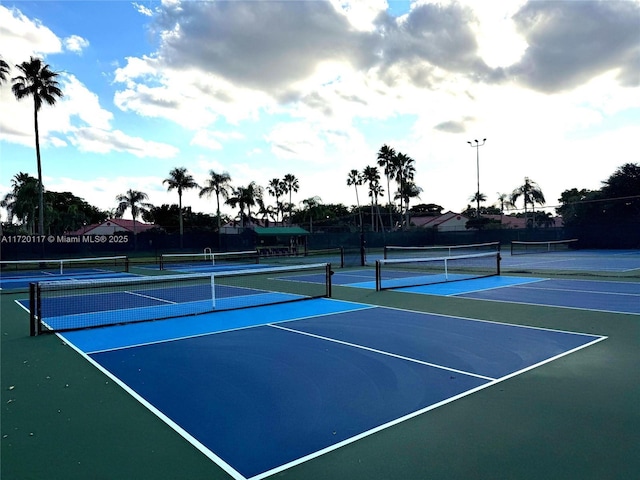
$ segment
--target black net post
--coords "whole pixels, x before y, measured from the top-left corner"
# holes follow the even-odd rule
[[[39,318],[40,304],[40,298],[39,291],[37,283],[30,283],[29,290],[29,299],[30,321],[30,336],[36,336],[40,334],[41,330]]]

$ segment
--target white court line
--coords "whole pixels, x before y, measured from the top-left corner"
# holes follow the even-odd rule
[[[380,350],[365,346],[327,337],[273,324],[268,324],[268,326],[279,329],[327,341],[352,347],[396,358],[403,360],[457,373],[482,379],[490,381],[497,380],[493,377],[490,377],[441,365],[427,362]]]

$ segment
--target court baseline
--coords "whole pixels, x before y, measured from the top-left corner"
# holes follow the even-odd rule
[[[601,336],[526,327],[323,299],[290,304],[200,315],[194,317],[71,332],[60,335],[72,346],[237,479],[260,479],[515,375],[605,339]]]

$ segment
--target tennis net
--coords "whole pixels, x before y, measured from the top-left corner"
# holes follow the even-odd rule
[[[190,253],[169,253],[160,255],[160,270],[173,270],[177,271],[186,270],[190,271],[205,270],[210,270],[215,266],[227,267],[233,266],[239,268],[243,266],[253,266],[259,263],[260,256],[256,250],[250,251],[216,252]]]
[[[493,252],[500,251],[500,242],[485,242],[487,243],[466,244],[443,246],[439,245],[433,246],[384,246],[383,259],[404,258],[429,257],[436,257],[451,256],[489,252]]]
[[[261,262],[271,265],[291,265],[313,263],[331,263],[334,268],[343,268],[345,265],[345,253],[342,247],[321,249],[309,250],[305,250],[298,253],[289,253],[282,255],[278,255],[268,254],[263,248]]]
[[[129,260],[127,256],[112,256],[108,257],[78,258],[54,259],[16,260],[0,261],[0,271],[3,276],[20,275],[25,274],[54,275],[93,275],[103,273],[116,273],[129,271]]]
[[[511,241],[511,255],[531,254],[553,252],[561,252],[576,249],[578,246],[578,239],[567,239],[569,240],[547,241]]]
[[[376,290],[381,290],[465,280],[492,276],[500,274],[500,252],[486,252],[486,253],[429,258],[395,259],[382,259],[376,261]]]
[[[216,272],[208,274],[200,273],[177,275],[164,275],[118,279],[65,281],[31,283],[30,290],[31,336],[44,332],[74,330],[109,325],[130,323],[178,317],[331,296],[331,264],[311,264],[299,266]]]

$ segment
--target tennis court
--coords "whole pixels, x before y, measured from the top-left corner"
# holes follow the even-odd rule
[[[219,313],[165,321],[161,329],[150,323],[66,333],[63,338],[160,416],[234,478],[262,478],[390,426],[559,357],[605,339],[601,336],[530,328],[320,299],[309,303],[241,311],[229,315]]]
[[[639,394],[633,372],[639,362],[638,282],[622,282],[619,275],[598,272],[598,280],[588,279],[508,275],[376,291],[374,269],[334,269],[332,298],[325,298],[322,271],[246,273],[260,279],[255,284],[234,275],[211,282],[211,275],[182,275],[209,279],[186,295],[151,281],[143,293],[130,287],[146,283],[135,280],[109,291],[119,280],[99,280],[101,290],[86,290],[77,301],[61,282],[41,299],[45,319],[73,317],[80,324],[62,325],[60,334],[28,337],[30,301],[22,294],[3,294],[2,460],[5,478],[195,478],[232,479],[297,478],[309,479],[540,478],[576,479],[629,478],[638,469]],[[166,303],[176,311],[163,320],[128,323],[124,316],[150,307],[131,302],[129,297]],[[75,330],[112,311],[114,302],[120,306],[111,326]],[[211,308],[209,293],[222,312],[190,311],[190,304],[204,302]],[[247,307],[247,298],[267,295],[267,305]],[[278,295],[301,295],[306,299],[282,299]],[[239,309],[230,303],[244,297]],[[549,291],[559,302],[544,299]]]

